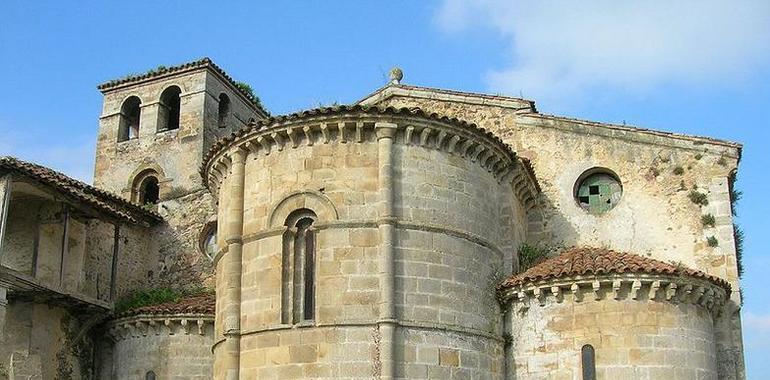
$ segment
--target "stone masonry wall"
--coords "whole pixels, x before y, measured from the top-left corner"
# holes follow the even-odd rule
[[[286,137],[273,133],[270,147],[247,145],[244,199],[240,318],[241,378],[352,378],[379,377],[383,364],[380,359],[379,311],[382,296],[381,239],[377,221],[380,214],[379,165],[380,150],[371,124],[357,124],[357,132],[350,121],[348,140],[343,143],[336,129],[315,136],[306,128],[303,135]],[[395,237],[395,300],[398,323],[395,345],[397,378],[426,378],[444,373],[453,378],[500,378],[502,374],[502,329],[500,309],[494,296],[494,286],[512,269],[512,248],[523,240],[526,223],[510,184],[500,181],[479,164],[461,156],[406,141],[403,128],[398,131],[393,149],[396,228]],[[315,320],[293,324],[281,324],[283,235],[285,218],[291,211],[303,208],[311,209],[319,216],[314,226],[317,234]],[[225,248],[223,226],[228,223],[231,185],[226,173],[219,189],[220,250]],[[222,346],[225,318],[220,295],[225,294],[224,281],[218,281],[215,355]],[[220,272],[226,257],[217,262]],[[313,144],[307,144],[306,135],[310,134]],[[218,368],[214,376],[225,376]]]
[[[739,151],[736,145],[717,141],[551,116],[533,113],[530,107],[500,105],[470,95],[451,98],[438,93],[429,97],[401,95],[370,101],[381,106],[414,107],[474,123],[493,132],[514,148],[518,155],[531,159],[542,193],[539,209],[528,214],[527,241],[531,244],[551,246],[598,246],[645,255],[664,261],[674,261],[725,279],[734,288],[724,314],[725,322],[718,327],[720,369],[725,371],[725,378],[744,378],[740,321],[740,287],[734,241],[729,179],[737,168]],[[596,167],[604,167],[616,173],[622,183],[623,195],[616,207],[605,214],[599,216],[588,214],[575,201],[573,192],[576,180],[587,170]],[[696,204],[689,198],[692,192],[703,193],[708,201],[707,205]],[[715,216],[714,227],[702,225],[701,217],[708,214]],[[716,238],[717,246],[710,246],[706,241],[711,237]]]
[[[10,379],[93,379],[92,366],[92,352],[93,342],[88,335],[80,336],[81,340],[75,341],[81,331],[82,325],[75,314],[59,307],[14,300],[10,300],[6,313],[4,345],[0,349],[1,367]],[[0,379],[6,378],[0,372]]]
[[[212,378],[213,358],[210,347],[213,343],[213,325],[209,316],[203,319],[198,316],[144,316],[117,320],[110,323],[109,333],[112,338],[112,345],[109,350],[112,352],[111,367],[103,368],[99,378],[115,380],[145,379],[146,374],[150,371],[154,372],[157,379],[208,380]]]
[[[510,378],[535,379],[576,379],[582,377],[581,348],[587,344],[593,345],[595,353],[597,379],[717,379],[716,350],[712,315],[705,307],[691,303],[651,300],[643,296],[635,300],[624,293],[614,300],[609,289],[604,289],[606,296],[596,301],[590,293],[584,295],[579,302],[575,302],[574,295],[569,293],[563,295],[563,300],[556,301],[553,297],[547,297],[542,307],[533,299],[528,308],[519,308],[520,304],[514,303],[511,312],[511,354],[508,365]],[[639,294],[644,294],[648,291],[643,288]]]

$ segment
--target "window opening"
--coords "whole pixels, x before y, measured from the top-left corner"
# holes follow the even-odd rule
[[[580,207],[592,214],[599,215],[607,212],[616,206],[619,202],[622,196],[622,186],[616,175],[607,169],[592,169],[583,174],[578,180],[575,187],[575,198]]]
[[[121,107],[118,135],[118,141],[125,141],[139,137],[138,136],[140,123],[141,105],[141,100],[135,96],[131,96],[124,101]]]
[[[180,99],[181,89],[176,86],[172,86],[163,91],[160,98],[158,114],[159,114],[158,128],[156,129],[159,131],[178,129],[180,124],[180,106],[181,102]]]

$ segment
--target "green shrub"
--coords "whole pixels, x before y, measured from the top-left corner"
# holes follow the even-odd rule
[[[709,204],[708,200],[707,195],[696,190],[692,190],[689,194],[688,196],[691,201],[696,204],[701,206],[705,206]]]
[[[680,175],[684,174],[684,170],[683,167],[679,166],[678,166],[673,169],[673,173],[676,175]]]
[[[185,289],[157,288],[139,290],[127,296],[122,298],[115,303],[114,313],[120,314],[130,310],[136,309],[141,307],[160,304],[168,302],[176,302],[182,298],[199,295],[213,293],[211,289],[200,287]]]
[[[520,246],[518,250],[520,273],[530,268],[546,259],[548,257],[549,249],[543,246],[529,245],[525,243]]]
[[[739,277],[742,277],[744,270],[742,260],[744,244],[744,234],[742,230],[738,225],[734,224],[734,231],[733,229],[734,236],[734,240],[736,256],[736,261]]]
[[[702,215],[701,220],[703,226],[706,227],[714,227],[715,225],[715,217],[711,214],[704,214],[706,215]]]
[[[707,238],[707,243],[709,247],[717,247],[719,244],[718,240],[715,236],[711,236]]]

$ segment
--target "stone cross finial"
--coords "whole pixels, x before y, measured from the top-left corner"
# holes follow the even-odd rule
[[[390,70],[389,76],[391,85],[392,84],[400,84],[400,82],[403,78],[403,72],[400,68],[396,67],[395,67]]]

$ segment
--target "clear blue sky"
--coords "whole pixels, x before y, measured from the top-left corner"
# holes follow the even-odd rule
[[[750,379],[770,377],[770,279],[769,233],[766,226],[770,205],[765,196],[769,191],[770,83],[770,7],[766,1],[629,2],[507,1],[390,1],[384,4],[360,1],[240,2],[225,6],[223,2],[170,1],[82,2],[3,0],[0,9],[0,155],[10,154],[50,166],[90,182],[101,95],[94,86],[103,81],[209,55],[234,78],[251,83],[265,105],[275,114],[336,102],[350,103],[386,83],[386,71],[396,64],[405,70],[405,83],[453,89],[519,95],[536,100],[540,111],[607,122],[624,122],[649,128],[717,137],[745,143],[737,187],[745,193],[740,204],[738,222],[746,231],[744,333]]]

